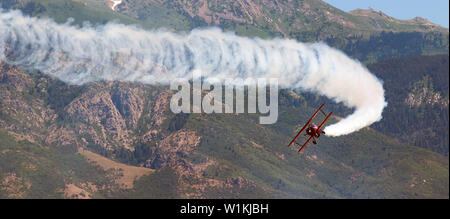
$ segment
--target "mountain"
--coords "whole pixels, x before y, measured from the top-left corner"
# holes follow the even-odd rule
[[[170,0],[166,1],[154,0],[125,0],[111,11],[112,1],[108,0],[44,0],[40,1],[24,0],[2,0],[2,7],[8,9],[21,9],[24,13],[39,17],[50,17],[63,24],[70,17],[74,17],[74,24],[82,24],[84,20],[96,24],[103,23],[113,20],[127,24],[136,24],[148,29],[163,28],[179,31],[188,31],[196,27],[218,26],[225,30],[233,31],[240,35],[249,36],[256,36],[265,38],[284,37],[304,42],[324,41],[332,46],[340,49],[363,62],[374,62],[397,57],[407,57],[420,55],[443,54],[448,54],[448,29],[432,23],[422,18],[416,18],[409,20],[399,20],[391,17],[378,10],[365,10],[359,9],[346,13],[320,0],[308,0],[286,1],[270,0],[208,1],[204,0],[192,1]]]
[[[418,17],[408,20],[400,20],[387,15],[380,10],[370,9],[356,9],[349,12],[354,18],[360,20],[368,30],[381,31],[394,31],[392,32],[409,31],[426,32],[430,31],[447,32],[449,30],[441,26],[433,23],[424,18]]]
[[[79,86],[69,85],[38,72],[0,62],[0,198],[7,198],[449,198],[448,119],[448,30],[419,18],[407,21],[398,20],[375,10],[357,10],[347,13],[318,0],[290,1],[269,0],[255,1],[191,1],[125,0],[112,11],[110,0],[3,0],[0,7],[8,9],[20,9],[26,14],[37,17],[49,17],[64,24],[70,16],[74,18],[72,25],[82,25],[85,20],[95,25],[111,21],[142,26],[147,29],[164,28],[176,31],[188,31],[194,28],[216,25],[241,35],[266,38],[285,37],[307,42],[324,41],[367,64],[368,68],[384,81],[388,103],[381,122],[350,135],[337,138],[321,137],[319,145],[311,145],[301,154],[286,146],[299,127],[324,99],[311,94],[280,90],[280,112],[277,124],[265,126],[258,124],[258,114],[173,114],[169,109],[169,100],[173,93],[167,86],[151,86],[138,83],[112,82],[97,82]],[[326,109],[336,111],[330,122],[335,122],[350,112],[345,106],[329,103]],[[418,55],[443,54],[435,56]]]
[[[320,146],[312,145],[300,155],[295,150],[286,146],[296,129],[314,111],[303,96],[284,90],[280,91],[280,111],[279,120],[275,125],[266,126],[258,125],[258,114],[172,114],[168,108],[168,100],[173,93],[163,86],[157,87],[135,83],[113,82],[100,82],[79,86],[70,86],[38,73],[26,72],[17,67],[2,64],[0,70],[0,132],[2,153],[0,174],[2,197],[15,197],[16,191],[23,191],[18,197],[60,197],[134,197],[159,198],[163,197],[186,198],[398,198],[448,198],[448,157],[399,142],[370,128],[344,137],[334,138],[325,137],[320,139]],[[146,167],[147,171],[133,168]],[[135,182],[126,179],[137,177]]]

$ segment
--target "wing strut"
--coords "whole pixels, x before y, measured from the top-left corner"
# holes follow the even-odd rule
[[[334,112],[330,112],[329,114],[322,122],[318,127],[318,130],[321,130],[322,127],[325,123],[330,117],[333,113]]]

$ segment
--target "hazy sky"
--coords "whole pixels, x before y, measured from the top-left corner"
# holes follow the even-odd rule
[[[447,0],[375,0],[323,0],[326,2],[338,8],[347,12],[357,8],[367,9],[370,7],[374,9],[380,10],[392,17],[405,20],[413,18],[417,16],[425,18],[429,20],[434,23],[438,24],[447,28],[449,27],[449,1]]]

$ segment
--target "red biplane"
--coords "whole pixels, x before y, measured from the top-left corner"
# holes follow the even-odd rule
[[[292,145],[294,143],[301,147],[298,152],[300,153],[303,148],[313,139],[313,143],[317,145],[317,143],[316,139],[320,137],[320,134],[325,134],[325,132],[321,129],[325,123],[329,118],[332,114],[334,112],[330,112],[327,116],[322,110],[325,104],[322,104],[320,107],[313,115],[309,120],[298,133],[289,144],[288,147]],[[313,121],[313,120],[319,112],[319,111],[323,113],[326,117],[320,124],[319,126],[318,126],[311,122]],[[306,142],[302,145],[296,142],[297,139],[300,135],[306,129],[305,137],[306,136],[310,136]]]

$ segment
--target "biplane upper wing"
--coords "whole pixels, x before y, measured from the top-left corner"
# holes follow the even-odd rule
[[[333,113],[334,112],[330,112],[329,114],[322,122],[318,127],[318,130],[321,130],[322,127],[325,123],[330,117]]]
[[[298,153],[300,153],[303,148],[310,142],[313,137],[314,136],[310,136],[309,138],[303,145],[299,150]]]
[[[325,104],[322,104],[320,107],[313,115],[300,131],[298,133],[289,144],[288,147],[291,146],[300,135],[312,121],[319,112],[320,111],[321,111]]]

